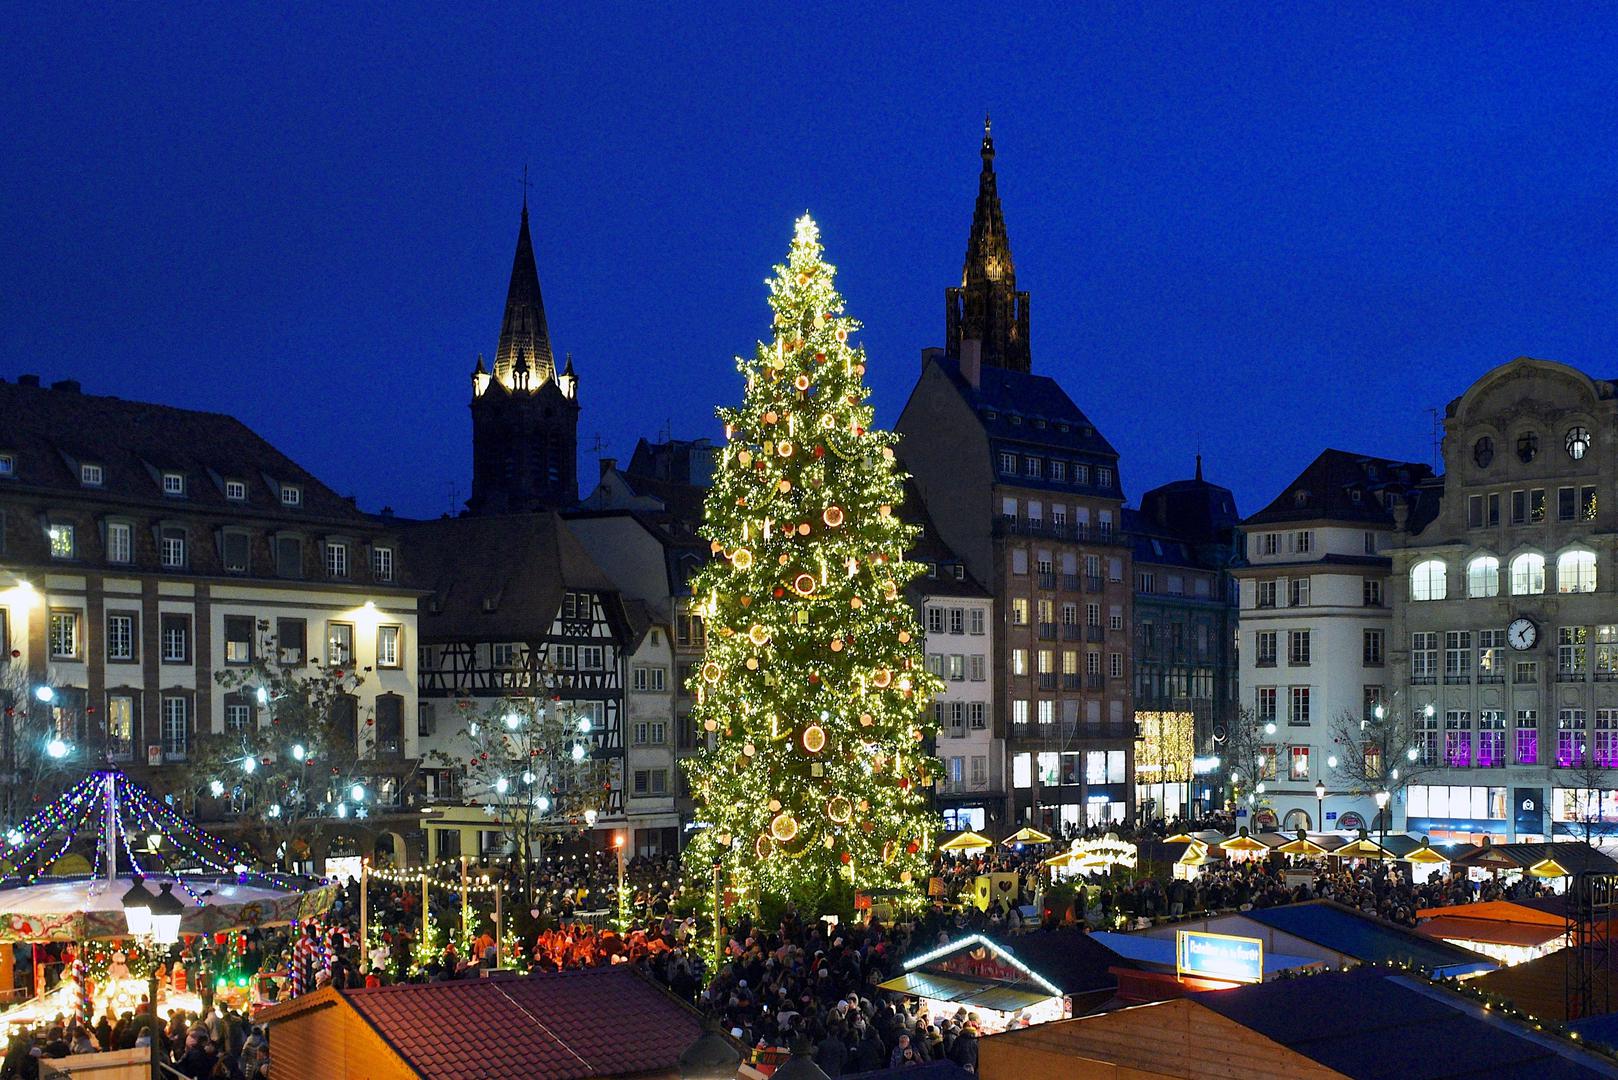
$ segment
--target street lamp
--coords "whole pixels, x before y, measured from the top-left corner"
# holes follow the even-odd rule
[[[1385,789],[1376,792],[1374,797],[1378,808],[1378,817],[1381,839],[1385,843],[1387,823],[1386,809],[1392,795]]]
[[[1324,831],[1323,802],[1326,792],[1326,787],[1323,780],[1317,780],[1315,787],[1315,793],[1317,797],[1317,817],[1316,822],[1318,830]]]

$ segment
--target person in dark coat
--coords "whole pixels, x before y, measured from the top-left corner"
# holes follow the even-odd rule
[[[887,1067],[888,1055],[882,1040],[873,1026],[868,1024],[856,1047],[855,1058],[857,1072],[875,1071]]]
[[[840,1024],[834,1024],[824,1039],[819,1043],[814,1058],[815,1063],[830,1079],[843,1075],[850,1056],[844,1027]]]
[[[969,1022],[956,1037],[949,1051],[949,1060],[969,1072],[976,1073],[978,1057],[978,1029],[976,1024]]]

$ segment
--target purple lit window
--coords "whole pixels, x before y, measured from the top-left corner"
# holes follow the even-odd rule
[[[1476,764],[1482,768],[1502,767],[1505,763],[1503,730],[1485,730],[1479,732]]]
[[[1584,732],[1564,730],[1558,732],[1558,742],[1556,766],[1560,768],[1574,768],[1584,764],[1585,748]]]
[[[1596,730],[1594,744],[1594,763],[1598,766],[1604,768],[1611,768],[1618,767],[1618,732],[1603,730]]]
[[[1471,731],[1457,730],[1445,732],[1445,764],[1452,768],[1466,768],[1471,766]]]

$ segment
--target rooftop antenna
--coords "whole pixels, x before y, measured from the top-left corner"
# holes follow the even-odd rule
[[[1427,409],[1430,417],[1431,427],[1431,439],[1432,467],[1435,474],[1441,472],[1441,453],[1444,430],[1440,410],[1436,407]]]
[[[672,441],[672,421],[671,417],[666,417],[665,422],[659,432],[659,436],[660,442],[666,444]]]
[[[591,445],[586,450],[595,454],[598,460],[598,464],[605,450],[609,447],[609,443],[605,441],[601,433],[598,432],[594,434]]]
[[[446,492],[448,500],[448,511],[450,516],[454,516],[458,511],[460,501],[458,497],[458,484],[455,480],[446,481]]]
[[[522,207],[525,213],[528,208],[528,195],[532,185],[531,184],[528,177],[528,166],[526,162],[523,167],[522,185],[523,191],[523,201]]]

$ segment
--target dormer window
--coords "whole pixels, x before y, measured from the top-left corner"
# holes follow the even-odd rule
[[[164,494],[168,496],[180,497],[185,495],[185,479],[183,474],[178,472],[163,472],[162,477],[162,489]]]
[[[1046,428],[1047,425],[1045,420],[1041,419],[1035,419],[1035,427],[1042,430]]]
[[[1059,431],[1063,433],[1066,433],[1070,431],[1070,425],[1064,422],[1059,422],[1057,426]]]
[[[89,487],[100,487],[104,482],[104,471],[102,466],[98,464],[87,464],[80,464],[80,471],[81,485]]]
[[[1022,423],[1022,417],[1015,415],[1011,415],[1009,418],[1011,424],[1015,426],[1020,426]]]
[[[11,477],[15,475],[16,461],[15,455],[11,453],[0,453],[0,477]]]
[[[1299,490],[1294,492],[1294,502],[1296,507],[1304,507],[1308,505],[1309,501],[1309,492],[1305,490]]]
[[[284,484],[280,488],[282,506],[295,507],[301,506],[302,498],[301,486]]]
[[[245,502],[247,498],[247,486],[245,482],[238,480],[226,480],[224,486],[226,500],[236,502]]]
[[[998,418],[998,413],[994,410],[986,410],[985,414],[986,420],[993,421]]]

